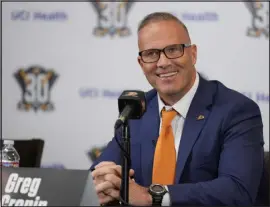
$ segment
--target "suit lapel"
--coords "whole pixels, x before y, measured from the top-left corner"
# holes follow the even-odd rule
[[[181,177],[184,168],[190,153],[203,127],[207,120],[209,114],[209,110],[212,103],[213,95],[213,90],[208,82],[200,77],[199,85],[196,93],[193,99],[188,112],[186,118],[183,130],[179,147],[178,152],[177,164],[176,169],[175,183],[178,183]]]
[[[147,107],[147,112],[144,117],[142,121],[141,128],[139,135],[141,137],[142,143],[141,147],[142,149],[141,164],[142,162],[142,177],[144,181],[144,186],[149,186],[152,182],[152,173],[153,161],[155,146],[155,144],[157,141],[159,133],[159,125],[160,121],[158,109],[158,105],[157,96],[155,96],[151,101]]]

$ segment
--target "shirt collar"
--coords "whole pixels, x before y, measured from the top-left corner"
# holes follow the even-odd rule
[[[160,115],[162,110],[165,107],[166,110],[171,110],[172,108],[178,112],[182,117],[186,118],[187,113],[191,104],[193,98],[197,90],[199,83],[199,76],[197,72],[196,71],[196,76],[195,81],[193,85],[189,91],[177,102],[172,106],[166,106],[158,94],[158,103]]]

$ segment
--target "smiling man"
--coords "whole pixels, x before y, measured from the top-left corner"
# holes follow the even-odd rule
[[[207,81],[196,71],[197,49],[196,45],[192,44],[186,26],[174,16],[168,13],[157,12],[150,14],[143,19],[138,28],[138,42],[139,50],[138,61],[146,77],[153,89],[146,93],[147,111],[140,120],[130,120],[131,140],[131,169],[130,174],[134,179],[130,178],[129,187],[129,204],[134,205],[221,205],[243,205],[250,206],[255,203],[263,170],[263,128],[261,114],[257,104],[243,95],[228,88],[218,81]],[[110,143],[91,168],[97,193],[101,204],[105,204],[119,200],[121,181],[121,151],[115,140],[121,138],[119,133]]]

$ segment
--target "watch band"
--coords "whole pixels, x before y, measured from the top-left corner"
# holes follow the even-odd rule
[[[163,196],[167,193],[167,189],[162,185],[158,184],[152,184],[149,188],[149,192],[152,197],[152,206],[161,206],[163,198]]]
[[[153,199],[152,206],[161,206],[163,198],[163,195],[158,195],[160,196],[152,196],[152,201]]]

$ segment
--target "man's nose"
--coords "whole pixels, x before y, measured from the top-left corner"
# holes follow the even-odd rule
[[[157,67],[164,67],[170,64],[170,61],[162,51],[160,54],[160,57],[157,63]]]

